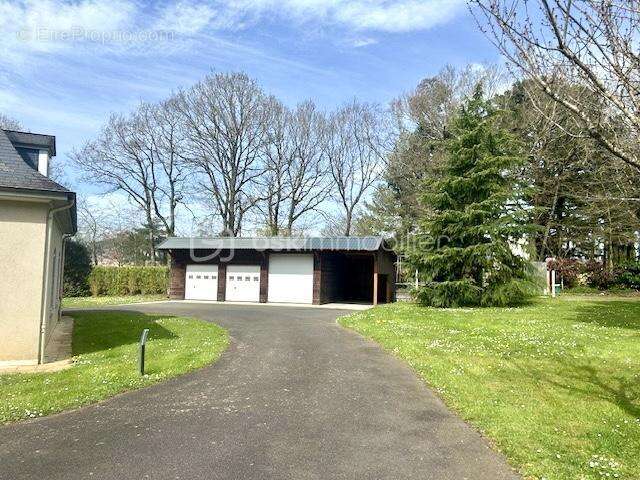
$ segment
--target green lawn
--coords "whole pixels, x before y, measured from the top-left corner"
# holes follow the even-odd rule
[[[118,305],[145,302],[160,301],[167,300],[167,295],[141,295],[119,296],[86,297],[64,297],[62,304],[62,308],[88,308],[114,305]]]
[[[531,306],[519,309],[459,309],[439,310],[407,304],[388,305],[350,315],[341,319],[341,323],[373,339],[405,361],[440,394],[446,403],[463,417],[483,431],[527,478],[554,480],[614,478],[639,479],[640,472],[640,300],[628,298],[604,298],[564,297],[559,299],[540,300]]]
[[[125,391],[140,388],[209,364],[217,360],[228,344],[228,336],[225,330],[215,325],[198,320],[164,315],[147,315],[139,313],[105,312],[74,312],[75,325],[73,337],[74,366],[66,370],[53,373],[21,374],[10,374],[0,375],[0,423],[36,417],[92,403]],[[150,328],[146,359],[146,377],[139,376],[137,371],[138,343],[143,328]]]

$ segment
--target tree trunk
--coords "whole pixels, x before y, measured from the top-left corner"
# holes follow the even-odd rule
[[[349,235],[350,237],[352,222],[352,210],[348,209],[346,214],[345,221],[345,226],[344,235],[348,237]]]
[[[154,242],[154,226],[152,217],[149,211],[147,211],[148,234],[149,248],[149,253],[152,265],[156,263],[156,250]]]

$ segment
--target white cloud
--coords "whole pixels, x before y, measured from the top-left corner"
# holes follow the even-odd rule
[[[446,22],[455,16],[464,5],[464,2],[456,0],[409,0],[392,2],[386,1],[363,0],[344,2],[335,12],[335,19],[358,30],[372,30],[392,32],[403,32],[417,30],[424,30]]]
[[[23,15],[15,20],[25,22],[27,26],[58,30],[67,30],[77,26],[90,30],[97,30],[102,31],[126,28],[130,23],[134,9],[133,3],[122,0],[88,0],[77,2],[63,2],[52,0],[30,0],[22,5]]]
[[[159,19],[155,24],[155,28],[162,30],[171,30],[181,34],[193,34],[205,29],[210,23],[216,19],[218,12],[212,6],[205,4],[198,4],[191,2],[184,1],[173,3],[161,11]]]
[[[104,40],[117,32],[129,31],[134,27],[135,5],[127,0],[82,0],[75,2],[55,0],[28,0],[21,2],[6,0],[0,0],[0,63],[18,64],[28,61],[30,53],[55,53],[72,49],[82,42]]]
[[[237,0],[232,2],[225,0],[216,0],[207,4],[198,3],[193,1],[184,1],[177,5],[171,5],[166,8],[163,18],[176,25],[177,30],[193,33],[201,29],[210,28],[229,30],[243,28],[258,21],[275,17],[302,24],[319,22],[332,25],[340,25],[348,29],[359,31],[403,32],[427,29],[450,20],[464,8],[465,0]]]
[[[156,37],[149,38],[145,35],[168,31],[185,39],[198,34],[209,34],[214,31],[234,31],[274,19],[301,27],[315,26],[345,29],[344,38],[356,38],[350,42],[355,48],[371,44],[372,40],[362,32],[403,32],[427,29],[450,20],[464,7],[464,0],[214,0],[208,2],[193,0],[146,5],[136,0],[0,0],[0,63],[16,64],[29,62],[31,53],[55,53],[95,47],[104,52],[147,52],[152,48],[161,51],[180,42],[173,38],[171,42],[162,42]]]

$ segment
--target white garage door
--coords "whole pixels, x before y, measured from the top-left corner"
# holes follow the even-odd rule
[[[258,302],[260,289],[260,266],[256,265],[227,265],[226,296],[226,301],[235,301]]]
[[[217,300],[218,280],[218,265],[193,265],[187,265],[186,271],[185,292],[185,299],[192,300]]]
[[[269,258],[268,297],[269,302],[303,303],[311,304],[313,300],[313,255],[303,254],[272,254]]]

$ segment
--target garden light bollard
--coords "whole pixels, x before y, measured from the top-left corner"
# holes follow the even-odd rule
[[[149,329],[144,329],[141,335],[139,349],[139,372],[141,376],[144,376],[145,364],[145,354],[146,342],[148,337]]]

